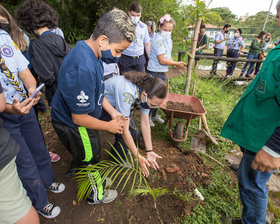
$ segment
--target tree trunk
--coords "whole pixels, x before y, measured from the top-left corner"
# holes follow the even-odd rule
[[[192,41],[191,46],[191,53],[192,57],[189,57],[188,65],[187,70],[187,77],[185,87],[185,94],[189,95],[190,84],[191,80],[192,69],[195,55],[197,42],[198,40],[198,36],[201,23],[202,19],[203,18],[199,18],[196,22],[196,24]]]

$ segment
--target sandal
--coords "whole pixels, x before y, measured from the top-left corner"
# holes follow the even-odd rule
[[[51,162],[56,162],[60,160],[60,156],[57,154],[50,151],[49,150],[50,159],[51,157]]]

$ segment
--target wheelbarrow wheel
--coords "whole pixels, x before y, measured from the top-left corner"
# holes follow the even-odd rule
[[[178,121],[176,124],[174,135],[175,140],[176,139],[180,139],[180,141],[183,137],[184,127],[184,123],[182,121]],[[180,142],[177,142],[173,141],[173,146],[177,148],[179,148],[179,146]]]

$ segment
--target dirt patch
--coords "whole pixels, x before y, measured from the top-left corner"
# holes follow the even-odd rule
[[[166,107],[168,109],[180,111],[189,112],[193,112],[193,109],[191,105],[187,105],[183,103],[168,101]]]
[[[65,177],[65,173],[71,160],[71,155],[61,144],[52,127],[49,115],[45,113],[41,119],[42,127],[48,149],[59,154],[62,159],[58,162],[53,164],[54,173],[57,181],[63,182],[66,186],[65,192],[58,194],[49,193],[49,201],[61,206],[61,213],[57,218],[48,220],[40,216],[40,220],[42,224],[60,223],[75,224],[101,223],[112,224],[119,223],[144,224],[155,224],[159,223],[154,207],[152,196],[140,196],[129,198],[127,192],[120,194],[116,200],[109,204],[89,205],[84,201],[78,203],[76,197],[75,181],[71,178]],[[154,150],[164,158],[159,161],[160,168],[159,171],[152,171],[148,181],[153,188],[163,187],[169,189],[172,193],[177,192],[177,194],[167,195],[158,198],[157,205],[160,216],[164,223],[172,223],[176,222],[176,218],[184,214],[190,215],[192,208],[198,203],[200,203],[199,199],[188,202],[179,197],[179,195],[185,195],[189,192],[193,192],[198,185],[206,187],[210,184],[209,168],[200,156],[194,152],[190,151],[183,154],[175,148],[173,148],[170,142],[156,139],[153,139]],[[114,136],[106,132],[100,134],[103,148],[109,149],[109,145],[106,140],[113,142]],[[145,152],[141,151],[142,155]]]

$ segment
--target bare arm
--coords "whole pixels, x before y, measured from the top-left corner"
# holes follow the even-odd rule
[[[124,127],[125,125],[123,136],[123,140],[124,138],[125,143],[131,152],[134,158],[137,158],[137,152],[138,150],[136,146],[129,130],[130,119],[127,119],[127,117],[124,121]],[[142,173],[147,177],[149,176],[149,172],[147,167],[149,167],[150,166],[148,161],[139,153],[138,155],[139,157],[139,164],[142,169]]]
[[[107,99],[105,96],[102,104],[103,109],[109,113],[112,119],[124,119],[125,117],[114,108]]]
[[[176,66],[179,68],[185,69],[186,67],[186,63],[184,62],[178,62],[174,61],[171,59],[166,59],[164,56],[164,54],[159,55],[157,56],[158,60],[161,65]]]
[[[72,112],[72,117],[73,123],[79,126],[85,127],[90,129],[99,130],[104,130],[108,131],[112,133],[116,133],[121,134],[123,133],[123,123],[121,119],[118,119],[112,120],[108,122],[100,120],[91,116],[87,114],[73,114]]]
[[[5,109],[6,106],[5,99],[3,91],[0,95],[0,112],[3,112]]]
[[[150,46],[151,46],[150,42],[146,42],[148,43],[144,43],[146,53],[149,59],[150,55]]]
[[[18,73],[19,77],[20,78],[27,89],[29,94],[33,94],[32,93],[36,88],[36,81],[35,79],[28,68],[27,68],[23,71]]]
[[[158,169],[159,167],[156,160],[162,158],[153,151],[152,141],[151,136],[151,131],[149,121],[149,115],[141,113],[140,122],[140,126],[142,134],[146,148],[147,154],[147,159],[151,165],[154,170]]]

